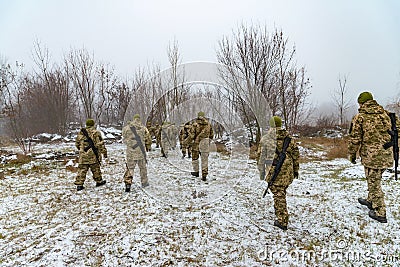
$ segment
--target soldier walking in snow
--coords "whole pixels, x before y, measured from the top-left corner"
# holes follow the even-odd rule
[[[264,135],[260,141],[257,153],[258,163],[258,168],[260,172],[260,179],[262,180],[266,179],[270,190],[273,194],[275,214],[277,218],[274,222],[274,226],[276,226],[283,230],[287,230],[287,228],[289,217],[286,200],[286,191],[288,187],[292,182],[294,178],[298,178],[299,166],[299,150],[297,145],[293,139],[289,135],[287,131],[281,128],[282,124],[282,121],[280,117],[275,116],[270,119],[270,124],[271,128],[266,135]],[[270,168],[268,173],[266,176],[266,168]]]
[[[188,138],[191,130],[191,126],[190,122],[188,122],[181,126],[181,127],[179,135],[179,140],[182,154],[182,158],[184,158],[186,155],[186,151],[189,159],[190,157],[191,159],[191,145],[189,142]]]
[[[199,112],[196,120],[192,125],[190,133],[187,139],[187,144],[192,144],[192,160],[193,172],[190,173],[195,177],[199,177],[199,157],[201,158],[201,162],[202,180],[205,182],[208,174],[208,159],[210,148],[210,142],[213,138],[213,130],[211,125],[205,117],[204,112]]]
[[[126,146],[126,155],[127,169],[124,174],[125,192],[130,192],[132,182],[133,178],[133,172],[137,164],[139,167],[142,187],[146,187],[150,184],[148,183],[147,170],[147,165],[146,151],[145,146],[151,143],[151,137],[149,132],[147,128],[142,124],[140,120],[140,116],[137,114],[133,116],[133,121],[130,122],[122,129],[123,141]]]
[[[83,183],[84,184],[88,170],[90,169],[93,175],[93,178],[96,182],[96,187],[104,185],[106,181],[102,179],[101,171],[100,167],[101,159],[102,154],[107,159],[107,151],[105,147],[104,142],[99,131],[94,128],[95,123],[93,119],[88,119],[86,122],[86,128],[82,128],[78,134],[76,138],[76,147],[79,151],[79,159],[78,174],[74,183],[77,187],[77,192],[84,189]]]
[[[348,147],[349,159],[354,165],[356,162],[356,156],[358,151],[361,158],[361,163],[363,164],[368,187],[368,195],[366,199],[362,198],[358,198],[359,203],[366,206],[370,209],[369,213],[369,217],[382,223],[387,223],[386,213],[386,209],[383,192],[381,186],[382,175],[385,169],[393,166],[393,151],[390,149],[384,149],[384,145],[391,141],[391,137],[388,132],[391,128],[391,121],[387,111],[374,100],[371,92],[363,92],[358,96],[359,112],[352,120],[349,132],[350,136]],[[397,123],[399,126],[399,121],[397,117]]]

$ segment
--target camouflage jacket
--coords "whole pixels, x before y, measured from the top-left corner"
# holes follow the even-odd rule
[[[165,122],[161,127],[160,134],[161,138],[161,142],[162,142],[164,147],[167,147],[172,146],[173,143],[174,133],[173,125],[167,122]]]
[[[366,167],[376,169],[385,169],[393,166],[393,154],[392,149],[384,150],[383,145],[390,141],[391,138],[387,131],[391,129],[391,122],[387,111],[374,100],[369,100],[360,106],[359,112],[352,120],[349,132],[350,138],[348,146],[348,151],[350,155],[355,155],[359,152],[362,164]]]
[[[274,165],[278,158],[277,150],[282,152],[284,137],[289,136],[287,131],[283,129],[279,128],[273,128],[268,131],[268,133],[261,138],[259,146],[257,152],[258,163],[257,163],[260,173],[264,172],[267,173],[266,178],[267,182],[269,182],[273,174],[275,169]],[[274,183],[275,186],[287,186],[292,183],[294,177],[294,173],[298,173],[299,169],[299,150],[297,145],[294,139],[292,138],[287,149],[286,154],[286,158],[278,175]]]
[[[182,126],[181,127],[179,135],[179,139],[181,143],[182,146],[182,144],[187,145],[185,142],[185,141],[187,142],[188,141],[187,137],[188,139],[191,130],[191,126],[190,124],[186,124]]]
[[[98,162],[92,148],[91,149],[87,139],[81,130],[77,135],[75,143],[76,147],[79,151],[79,164],[93,164]],[[107,151],[105,147],[104,142],[99,131],[94,128],[96,127],[92,126],[85,128],[88,133],[89,137],[92,139],[94,144],[98,151],[98,159],[100,163],[102,159],[102,155],[107,158]]]
[[[151,146],[151,138],[150,134],[148,130],[140,121],[140,119],[135,119],[129,123],[122,129],[123,141],[126,146],[127,146],[126,151],[126,159],[128,163],[134,160],[140,160],[145,158],[145,153],[144,155],[135,136],[130,127],[135,127],[137,134],[139,137],[144,149],[150,144]]]
[[[200,117],[196,119],[196,121],[192,124],[191,129],[189,135],[185,141],[184,142],[189,145],[192,144],[192,150],[203,152],[208,152],[209,150],[210,140],[212,140],[214,135],[212,127],[208,120],[203,117]]]

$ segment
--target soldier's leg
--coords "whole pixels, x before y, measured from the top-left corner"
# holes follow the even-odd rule
[[[271,192],[273,193],[274,203],[275,214],[279,223],[284,226],[287,227],[289,218],[287,207],[286,198],[286,191],[287,187],[280,186],[276,186],[272,185],[270,188]]]
[[[126,170],[123,177],[125,185],[131,185],[132,183],[133,177],[129,170],[127,168]]]
[[[381,185],[382,174],[384,170],[382,169],[369,169],[367,180],[369,181],[369,195],[371,198],[372,206],[375,211],[376,216],[386,217],[386,208],[384,200],[384,194],[382,190]]]
[[[203,178],[207,177],[208,173],[208,161],[209,153],[207,152],[201,152],[201,162],[202,176]]]
[[[87,164],[79,164],[78,167],[78,173],[75,180],[74,184],[78,186],[82,186],[84,184],[86,177],[86,175],[89,169],[89,165]]]
[[[371,182],[369,178],[367,177],[369,177],[369,173],[371,169],[366,167],[364,167],[365,176],[367,181],[367,185],[368,193],[367,200],[366,198],[367,201],[372,203],[372,197],[371,190],[372,190],[371,186]]]
[[[197,173],[198,175],[199,171],[199,151],[197,150],[193,150],[192,153],[192,162],[193,172]]]
[[[191,146],[188,146],[187,148],[188,158],[191,158],[192,151]]]
[[[148,184],[147,167],[146,162],[143,158],[142,160],[138,160],[138,163],[140,171],[141,183],[143,187],[147,186]]]
[[[187,146],[186,148],[186,146],[181,144],[181,149],[182,157],[183,159],[186,155]]]
[[[102,176],[101,172],[100,165],[99,163],[94,163],[96,164],[90,164],[90,169],[93,175],[93,179],[98,183],[102,182]]]
[[[159,148],[161,143],[161,138],[158,136],[156,139],[156,147]]]

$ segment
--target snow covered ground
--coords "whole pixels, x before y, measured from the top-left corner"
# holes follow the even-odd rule
[[[246,156],[237,155],[233,158],[215,153],[210,154],[209,180],[207,184],[190,175],[191,163],[189,158],[181,159],[178,151],[172,151],[169,159],[161,158],[159,148],[149,153],[148,171],[150,186],[144,190],[140,187],[138,169],[134,173],[135,185],[130,193],[125,193],[123,181],[124,165],[124,145],[115,143],[107,146],[110,157],[116,160],[116,164],[103,164],[102,169],[107,185],[97,188],[90,174],[86,181],[84,190],[77,192],[73,183],[76,174],[67,169],[65,161],[51,161],[44,156],[20,167],[0,181],[0,266],[400,266],[400,210],[398,184],[389,173],[385,173],[382,184],[385,195],[388,223],[383,225],[369,218],[367,208],[358,204],[357,197],[366,197],[367,186],[360,163],[353,165],[344,159],[328,161],[312,161],[301,165],[300,176],[289,188],[287,197],[290,219],[288,231],[284,232],[272,225],[275,218],[271,193],[262,199],[265,183],[259,180],[255,162],[246,160]],[[36,152],[48,155],[57,151],[74,152],[73,143],[61,144],[42,144],[36,147]],[[303,156],[311,151],[303,149]]]

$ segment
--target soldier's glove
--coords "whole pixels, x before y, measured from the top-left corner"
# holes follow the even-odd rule
[[[298,179],[299,175],[300,174],[296,171],[295,173],[294,171],[294,178],[297,179]]]
[[[350,155],[349,159],[352,164],[356,164],[356,156],[357,155],[353,154],[351,155]]]

